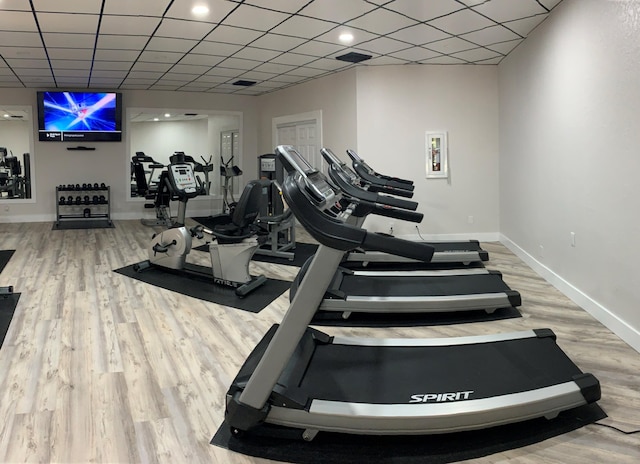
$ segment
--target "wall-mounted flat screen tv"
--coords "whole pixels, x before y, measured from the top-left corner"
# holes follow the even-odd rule
[[[75,91],[71,92],[55,91],[46,91],[37,93],[39,141],[85,142],[108,141],[122,141],[122,94],[115,92],[97,92]]]

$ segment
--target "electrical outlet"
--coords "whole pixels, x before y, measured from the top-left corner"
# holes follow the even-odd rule
[[[393,235],[394,231],[394,223],[392,220],[389,224],[389,235]]]
[[[575,232],[570,232],[571,246],[571,247],[575,247],[576,245],[576,236]]]
[[[539,254],[540,258],[543,258],[544,256],[544,249],[543,245],[539,245]]]
[[[474,217],[475,216],[469,215],[467,219],[468,224],[473,224],[474,222]]]

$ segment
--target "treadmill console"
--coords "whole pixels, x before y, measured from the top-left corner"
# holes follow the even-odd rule
[[[321,153],[325,159],[330,165],[334,165],[338,167],[339,171],[343,176],[348,178],[348,181],[354,184],[359,184],[359,179],[355,172],[354,172],[343,163],[330,149],[326,148],[322,148]]]
[[[191,164],[172,164],[168,166],[169,170],[169,175],[173,188],[178,196],[194,197],[198,195],[198,186]]]
[[[322,174],[314,168],[291,146],[280,145],[276,147],[276,151],[290,175],[294,175],[297,182],[303,184],[305,194],[313,203],[319,207],[323,207],[328,203],[334,201],[335,193]]]

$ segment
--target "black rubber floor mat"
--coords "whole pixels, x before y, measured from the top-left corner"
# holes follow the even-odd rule
[[[358,464],[362,463],[425,464],[438,464],[455,462],[478,458],[540,442],[569,432],[607,417],[603,410],[596,404],[590,404],[560,414],[556,419],[548,420],[543,418],[481,430],[446,434],[410,436],[368,436],[320,432],[312,442],[268,436],[245,435],[242,439],[232,437],[228,426],[224,421],[210,443],[245,455],[279,461],[312,464]]]
[[[133,269],[134,265],[114,270],[116,272],[143,282],[199,299],[255,313],[259,312],[267,306],[290,287],[292,282],[268,278],[266,283],[243,298],[238,297],[232,288],[225,287],[214,284],[211,277],[187,275],[151,268],[138,272]]]
[[[10,295],[0,295],[0,348],[2,345],[7,333],[20,297],[21,293],[14,293]]]
[[[0,273],[4,269],[13,255],[15,251],[16,250],[0,250]]]

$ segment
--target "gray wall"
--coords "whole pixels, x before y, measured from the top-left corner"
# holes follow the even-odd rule
[[[499,66],[500,119],[500,230],[505,241],[540,273],[611,328],[640,351],[640,273],[636,264],[640,261],[640,249],[634,242],[640,235],[640,217],[638,213],[640,158],[637,151],[640,144],[640,86],[640,29],[638,25],[638,3],[594,0],[565,0],[552,13],[548,19]],[[575,246],[572,246],[571,232],[575,233]]]

